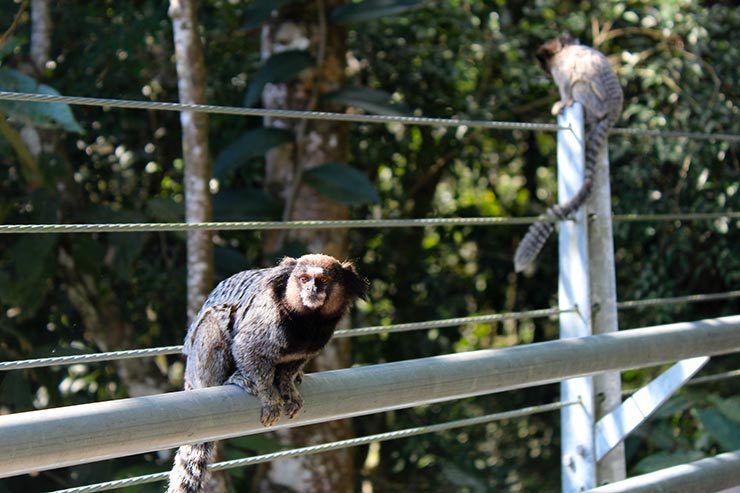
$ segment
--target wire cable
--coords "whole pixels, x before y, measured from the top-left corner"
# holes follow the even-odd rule
[[[208,230],[282,230],[305,229],[383,228],[446,226],[464,226],[527,225],[538,221],[537,217],[510,218],[506,217],[455,217],[451,218],[434,218],[370,220],[322,220],[209,222],[195,223],[123,223],[101,224],[70,224],[0,225],[0,233],[88,233],[185,231]]]
[[[523,408],[517,410],[492,414],[432,425],[411,428],[384,433],[282,451],[240,459],[220,462],[209,465],[210,471],[216,471],[248,466],[280,459],[291,458],[379,442],[444,431],[488,423],[495,421],[524,417],[536,414],[558,410],[568,406],[578,404],[579,400],[573,400]],[[163,472],[84,486],[55,491],[51,493],[90,493],[166,480],[170,473]]]
[[[684,386],[690,386],[725,380],[740,377],[740,370],[734,370],[725,372],[693,378],[684,383]],[[621,395],[626,396],[631,395],[640,390],[640,387],[636,388],[621,389]]]
[[[208,230],[270,230],[370,228],[430,227],[441,226],[494,226],[527,225],[537,222],[560,222],[557,217],[467,217],[395,219],[339,220],[271,221],[202,222],[198,223],[112,223],[90,224],[0,224],[0,234],[39,233],[101,233],[124,232],[132,233],[147,232],[170,232]],[[740,219],[740,212],[729,211],[712,213],[658,214],[645,215],[637,214],[614,215],[611,219],[615,222],[697,221],[721,219]]]
[[[55,103],[116,108],[173,111],[186,111],[216,114],[302,119],[343,121],[357,123],[394,123],[450,127],[462,126],[495,129],[547,131],[551,132],[567,128],[553,124],[434,118],[405,116],[354,114],[254,108],[148,101],[142,101],[40,94],[0,91],[0,100],[26,102]],[[698,140],[717,140],[740,142],[740,135],[724,133],[716,133],[654,130],[635,128],[612,128],[609,133],[618,135],[678,138],[686,138]]]
[[[548,317],[576,311],[575,309],[565,310],[552,308],[526,311],[483,315],[407,323],[376,326],[337,330],[334,334],[334,338],[358,337],[362,336],[449,327],[477,323],[489,323],[506,320],[516,320]],[[181,354],[183,346],[178,345],[143,349],[138,349],[42,358],[0,362],[0,371],[5,371],[43,367],[79,364],[164,355]],[[736,298],[740,297],[740,290],[726,292],[628,301],[616,303],[618,310],[670,305],[674,304],[704,302]]]
[[[652,306],[657,306],[684,303],[702,302],[735,298],[740,297],[740,290],[721,293],[698,294],[685,296],[675,297],[660,298],[619,302],[616,305],[618,309],[623,309],[638,308]]]
[[[355,337],[378,334],[402,332],[435,328],[449,327],[473,323],[487,323],[505,320],[514,320],[547,317],[575,311],[574,309],[564,310],[557,308],[552,308],[520,312],[474,316],[390,325],[338,330],[333,334],[335,338]],[[53,357],[0,362],[0,371],[78,364],[164,355],[180,354],[183,349],[182,345],[143,349],[139,349]]]
[[[732,370],[734,371],[729,371],[706,376],[696,377],[688,381],[685,385],[697,385],[711,382],[720,381],[728,379],[740,377],[740,370]]]
[[[221,106],[215,105],[113,99],[25,93],[0,91],[0,100],[48,103],[62,103],[75,105],[116,108],[173,111],[249,116],[317,120],[326,120],[359,123],[398,123],[410,125],[419,125],[449,127],[458,127],[462,126],[492,129],[556,131],[561,128],[554,124],[493,121],[461,119],[452,119],[409,116],[354,114],[308,111]]]

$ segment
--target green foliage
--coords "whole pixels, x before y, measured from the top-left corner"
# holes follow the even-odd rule
[[[703,453],[698,451],[688,451],[684,452],[661,452],[647,457],[640,461],[635,467],[634,472],[637,474],[643,474],[695,461],[705,457]]]
[[[363,109],[371,113],[380,115],[403,116],[410,116],[408,109],[401,105],[391,103],[391,95],[382,90],[359,87],[352,87],[350,88],[345,88],[325,94],[322,98],[323,101],[335,102]]]
[[[289,81],[303,71],[313,66],[314,62],[313,58],[304,50],[287,50],[274,55],[267,59],[251,81],[244,100],[244,106],[249,107],[253,106],[260,100],[264,86],[268,83],[280,83]]]
[[[292,142],[293,138],[292,132],[283,129],[268,127],[270,128],[257,128],[248,131],[231,144],[222,149],[214,161],[214,176],[219,179],[228,179],[241,168],[254,158],[263,156],[270,149],[283,143]]]
[[[246,29],[254,29],[260,26],[264,21],[268,19],[270,15],[273,11],[291,3],[293,3],[297,0],[254,0],[245,11],[243,15],[245,20],[243,27]]]
[[[29,124],[43,128],[62,127],[66,132],[84,133],[83,129],[76,120],[69,106],[61,103],[38,103],[7,101],[0,101],[0,111],[15,121]],[[0,68],[0,90],[12,92],[33,93],[52,95],[59,95],[58,91],[48,85],[42,84],[16,70]]]
[[[213,197],[214,218],[219,221],[252,220],[276,220],[279,216],[280,207],[275,203],[267,193],[260,189],[254,188],[249,189],[227,190],[220,192]]]
[[[360,205],[372,202],[378,202],[379,198],[374,186],[363,173],[344,163],[328,163],[304,171],[302,178],[304,182],[332,200],[348,205]]]
[[[626,91],[621,127],[739,133],[740,46],[732,38],[740,27],[740,10],[725,3],[616,1],[611,3],[463,1],[433,2],[349,2],[332,12],[329,33],[347,37],[347,82],[320,99],[378,114],[552,122],[549,110],[558,93],[532,57],[538,43],[566,29],[610,55]],[[84,287],[104,306],[114,306],[130,332],[121,337],[134,348],[181,343],[185,325],[185,234],[164,233],[7,236],[0,243],[0,356],[9,359],[102,350],[73,298]],[[334,200],[353,205],[351,217],[534,216],[555,201],[555,138],[550,133],[350,124],[348,160],[304,171],[304,182]],[[74,116],[67,106],[2,103],[1,110],[16,122],[55,128],[52,147],[37,157],[44,180],[32,191],[10,146],[0,141],[0,222],[15,223],[182,221],[184,186],[178,113],[74,107]],[[439,227],[352,231],[349,255],[371,281],[370,297],[352,321],[355,326],[424,320],[553,306],[557,292],[555,242],[549,241],[536,272],[515,277],[510,258],[526,227]],[[40,82],[26,75],[27,23],[0,49],[2,86],[74,95],[174,101],[178,98],[170,23],[163,2],[84,2],[54,3],[53,67]],[[381,491],[559,491],[559,421],[555,413],[380,444],[377,468],[363,469],[365,449],[357,451],[357,469]],[[740,173],[736,143],[615,135],[609,140],[614,213],[709,212],[740,209]],[[740,284],[737,220],[616,224],[615,231],[619,300],[732,290]],[[257,28],[274,8],[301,9],[301,2],[208,2],[202,4],[209,104],[257,104],[266,83],[290,80],[316,63],[305,51],[290,51],[261,63]],[[669,400],[627,443],[629,472],[635,474],[738,447],[737,380],[690,388]],[[216,220],[271,220],[281,218],[282,207],[264,191],[263,153],[295,138],[287,132],[259,127],[261,120],[212,114],[209,127],[219,190],[213,197]],[[539,320],[474,325],[354,340],[352,364],[368,364],[548,340],[558,336],[555,321]],[[0,376],[0,410],[13,412],[124,397],[127,391],[113,363],[9,372]],[[548,386],[354,419],[358,436],[557,400],[557,388]],[[0,482],[7,491],[42,491],[168,468],[170,460],[147,454]],[[267,233],[222,231],[215,235],[217,278],[267,262],[260,246]],[[620,311],[620,325],[626,328],[739,313],[733,300]],[[277,450],[279,446],[262,436],[228,441],[228,458]],[[158,359],[159,377],[175,386],[183,362],[175,357]],[[641,386],[656,373],[649,369],[624,372],[625,387]],[[236,489],[247,491],[255,473],[247,467],[232,475]],[[708,373],[737,368],[738,357],[714,358]],[[0,11],[0,25],[11,25],[13,11]],[[305,246],[295,243],[284,252],[302,252]],[[66,257],[74,261],[73,271],[63,267]]]
[[[399,14],[412,9],[420,7],[424,3],[420,0],[367,0],[357,3],[352,3],[336,8],[331,14],[330,19],[333,23],[340,24],[347,24],[367,21],[375,19],[384,18]]]

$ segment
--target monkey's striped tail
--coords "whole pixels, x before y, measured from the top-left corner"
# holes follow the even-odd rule
[[[555,229],[555,224],[551,222],[540,222],[531,225],[528,230],[525,236],[520,243],[516,251],[514,260],[516,272],[522,272],[526,267],[532,263],[544,246],[548,238]],[[556,205],[547,210],[546,217],[556,217],[561,220],[567,219],[567,215],[563,214],[563,210],[560,206]]]
[[[581,188],[571,200],[561,206],[556,204],[545,211],[548,218],[555,217],[561,221],[566,220],[584,204],[591,192],[597,157],[602,147],[606,144],[608,131],[614,125],[619,115],[619,111],[614,115],[610,115],[596,122],[587,135],[586,142],[584,173],[584,180]],[[532,263],[544,246],[548,238],[555,228],[554,222],[539,222],[531,225],[518,247],[514,259],[516,272],[521,272]]]
[[[169,478],[169,484],[167,493],[200,493],[207,479],[208,472],[207,466],[213,459],[215,447],[215,442],[207,442],[190,445],[185,445],[179,448],[174,459],[174,465]]]

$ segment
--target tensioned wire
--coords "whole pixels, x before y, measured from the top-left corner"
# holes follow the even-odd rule
[[[562,128],[555,124],[456,119],[435,118],[408,116],[353,114],[325,112],[221,106],[216,105],[127,100],[103,98],[80,97],[0,91],[0,100],[49,103],[63,103],[73,105],[94,106],[115,108],[171,111],[250,116],[318,120],[340,121],[358,123],[394,123],[435,126],[454,127],[463,126],[494,129],[556,131]]]
[[[451,127],[463,126],[493,129],[555,131],[568,128],[554,124],[437,118],[407,116],[354,114],[323,112],[220,106],[216,105],[127,100],[26,93],[0,91],[0,100],[26,102],[54,103],[117,108],[174,111],[187,111],[204,113],[301,119],[341,121],[359,123],[394,123]],[[668,131],[634,128],[612,128],[610,133],[622,135],[697,139],[706,140],[740,141],[740,135],[719,133]]]
[[[556,308],[519,312],[463,317],[417,322],[337,330],[334,335],[335,338],[357,337],[361,336],[404,332],[457,326],[476,323],[489,323],[506,320],[517,320],[549,317],[576,311],[576,309],[564,310]],[[150,348],[42,358],[0,362],[0,371],[78,364],[167,355],[180,354],[183,349],[182,345]],[[706,302],[740,297],[740,290],[720,293],[696,294],[693,295],[618,302],[617,309],[625,309],[686,303]]]
[[[740,370],[733,370],[729,371],[723,372],[697,377],[694,377],[684,383],[683,386],[692,386],[731,379],[740,377]],[[642,388],[628,388],[620,390],[623,396],[628,396],[634,394]]]
[[[123,232],[164,232],[214,230],[255,230],[337,229],[424,227],[445,226],[494,226],[527,225],[537,222],[560,222],[556,217],[541,216],[543,217],[465,217],[437,218],[395,219],[343,220],[264,221],[207,222],[191,223],[112,223],[90,224],[8,224],[0,225],[0,234],[39,233],[100,233]],[[740,219],[740,212],[729,211],[725,212],[701,213],[639,214],[620,214],[611,216],[614,222],[698,221],[724,219]]]
[[[282,459],[296,457],[352,447],[373,443],[444,431],[488,423],[501,420],[518,418],[561,409],[565,407],[578,404],[579,400],[571,400],[536,406],[527,407],[512,411],[490,414],[478,417],[464,419],[433,425],[416,427],[384,433],[287,450],[240,459],[215,463],[208,466],[211,471],[215,471],[247,466]],[[163,472],[84,486],[55,491],[51,493],[90,493],[166,480],[170,473]]]
[[[499,321],[547,317],[576,311],[574,309],[564,310],[557,308],[550,308],[513,313],[493,314],[389,325],[337,330],[334,334],[334,338],[341,338],[429,329],[456,326],[473,323],[489,323]],[[182,345],[152,348],[128,350],[87,354],[73,355],[12,361],[0,362],[0,371],[64,365],[78,364],[163,355],[180,354],[183,349]]]

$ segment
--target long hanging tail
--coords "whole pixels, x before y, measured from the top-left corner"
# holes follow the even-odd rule
[[[584,169],[584,180],[581,188],[571,200],[562,205],[554,205],[547,210],[545,214],[546,219],[554,217],[562,221],[566,220],[582,206],[590,194],[592,188],[597,156],[602,148],[606,144],[608,131],[615,124],[620,112],[615,112],[594,123],[586,138],[585,162]],[[532,263],[544,246],[548,238],[555,228],[554,223],[539,221],[531,225],[518,247],[515,254],[514,260],[516,272],[521,272]]]
[[[207,479],[208,472],[207,465],[212,462],[215,448],[215,442],[207,442],[190,445],[185,445],[179,448],[175,456],[173,469],[170,473],[169,482],[167,493],[200,493]]]

